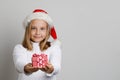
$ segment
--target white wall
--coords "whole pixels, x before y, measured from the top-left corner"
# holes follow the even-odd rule
[[[61,39],[62,43],[63,56],[62,61],[62,70],[60,74],[59,75],[57,80],[120,80],[120,4],[119,6],[120,1],[118,0],[1,0],[0,3],[0,80],[17,80],[17,73],[14,67],[13,61],[12,58],[12,53],[14,46],[22,41],[24,33],[24,30],[22,26],[22,22],[26,15],[27,15],[32,12],[35,8],[41,8],[46,9],[54,21],[55,26],[60,39]]]

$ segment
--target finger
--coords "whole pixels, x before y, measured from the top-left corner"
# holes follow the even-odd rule
[[[33,72],[35,72],[39,70],[38,68],[30,67],[30,71]]]
[[[27,64],[28,67],[32,67],[32,64],[30,63]]]
[[[45,71],[46,71],[50,68],[46,66],[44,67],[43,67]]]
[[[33,68],[33,70],[34,72],[40,70],[37,68]]]
[[[40,70],[46,72],[45,68],[40,68]]]
[[[46,68],[49,69],[51,67],[48,65],[46,65]]]
[[[47,64],[46,67],[50,69],[51,68],[53,67],[52,64]]]

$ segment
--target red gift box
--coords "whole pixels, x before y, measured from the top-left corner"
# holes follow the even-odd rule
[[[35,67],[40,67],[41,68],[46,66],[48,61],[47,55],[42,53],[43,54],[33,54],[32,59],[32,66]]]

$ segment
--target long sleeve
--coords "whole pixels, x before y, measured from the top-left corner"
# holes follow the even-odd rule
[[[16,45],[13,52],[13,60],[15,65],[15,69],[16,68],[18,72],[23,73],[24,71],[24,66],[28,63],[26,62],[27,60],[26,61],[27,57],[26,59],[27,55],[25,53],[25,48],[21,47],[23,46],[19,44],[20,45]]]
[[[51,76],[57,74],[61,69],[61,57],[62,53],[61,55],[61,49],[60,45],[56,44],[52,45],[52,50],[50,58],[50,62],[53,66],[54,67],[54,71],[50,74],[47,74],[47,76]]]

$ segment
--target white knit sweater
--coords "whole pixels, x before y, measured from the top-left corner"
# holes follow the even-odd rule
[[[15,67],[18,72],[19,76],[18,75],[18,80],[56,80],[56,74],[60,71],[61,67],[61,50],[60,46],[59,41],[54,42],[51,46],[52,47],[49,47],[46,51],[42,52],[41,51],[39,47],[39,44],[37,43],[33,43],[33,50],[31,51],[29,51],[20,44],[16,45],[13,52],[13,59],[15,66]],[[36,71],[38,72],[34,72],[31,74],[25,74],[24,70],[24,66],[28,63],[31,63],[32,54],[33,54],[35,53],[39,54],[43,53],[47,54],[49,62],[53,65],[54,69],[54,71],[50,74],[48,74],[40,70]]]

